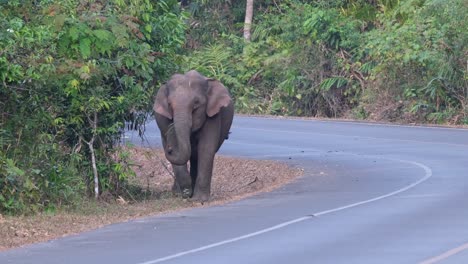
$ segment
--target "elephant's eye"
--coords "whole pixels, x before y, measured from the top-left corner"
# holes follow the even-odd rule
[[[200,105],[200,103],[198,99],[195,99],[194,102],[193,109],[195,109],[199,107]]]

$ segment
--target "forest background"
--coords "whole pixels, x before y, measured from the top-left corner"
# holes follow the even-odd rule
[[[75,206],[88,197],[98,197],[103,191],[118,196],[133,191],[127,180],[134,175],[128,153],[119,141],[126,127],[144,132],[144,122],[151,118],[152,98],[159,85],[173,73],[196,69],[207,76],[220,79],[234,95],[237,113],[341,118],[412,123],[468,125],[468,33],[468,2],[461,0],[251,0],[244,1],[224,0],[48,0],[41,1],[0,0],[0,213],[19,214],[48,211]],[[252,23],[247,23],[246,14],[252,15]]]

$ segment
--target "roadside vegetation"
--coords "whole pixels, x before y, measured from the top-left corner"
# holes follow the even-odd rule
[[[0,212],[15,213],[29,213],[41,211],[54,211],[57,207],[72,206],[84,198],[95,196],[107,191],[117,196],[126,190],[128,179],[133,173],[127,154],[118,143],[126,124],[140,130],[145,117],[144,113],[151,110],[151,97],[158,83],[177,70],[178,63],[176,54],[180,52],[185,41],[186,21],[188,14],[180,9],[177,1],[84,1],[78,0],[24,1],[16,0],[0,2],[0,190]]]
[[[126,200],[142,192],[130,182],[135,176],[135,168],[130,151],[118,142],[125,128],[137,129],[144,133],[144,123],[151,111],[152,97],[160,83],[174,73],[195,69],[208,76],[220,79],[232,92],[239,113],[345,118],[401,122],[468,125],[467,29],[468,25],[468,3],[463,0],[253,0],[244,1],[222,0],[99,0],[0,1],[0,214],[30,214],[75,208],[92,197],[99,198],[103,193]],[[246,28],[246,8],[252,6],[252,25]]]
[[[186,45],[189,51],[184,68],[195,68],[208,75],[219,78],[230,87],[237,100],[237,108],[246,113],[384,120],[388,121],[451,124],[468,124],[468,79],[467,75],[468,35],[468,4],[464,0],[319,0],[311,1],[289,0],[276,0],[254,1],[254,15],[250,42],[246,43],[242,35],[246,1],[205,0],[201,1],[192,1],[187,10],[191,12],[190,28]]]

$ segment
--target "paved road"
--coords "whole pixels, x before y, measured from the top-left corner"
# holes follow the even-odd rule
[[[151,264],[156,263],[308,263],[425,263],[468,263],[468,130],[456,129],[412,127],[342,122],[289,120],[236,117],[231,137],[223,146],[220,153],[253,158],[281,160],[305,168],[305,176],[293,183],[272,192],[222,206],[190,210],[108,226],[98,230],[58,240],[0,253],[0,263],[71,263]],[[147,136],[150,145],[159,145],[159,133],[153,123],[148,126]]]

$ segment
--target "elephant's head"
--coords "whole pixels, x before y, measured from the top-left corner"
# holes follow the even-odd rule
[[[155,100],[154,111],[158,114],[172,121],[166,133],[165,153],[168,160],[175,165],[185,165],[190,158],[191,152],[191,147],[190,138],[192,133],[200,129],[204,124],[207,118],[211,118],[219,112],[221,108],[229,105],[231,101],[228,90],[217,80],[209,79],[194,71],[190,71],[185,74],[174,74],[169,81],[159,89]]]

